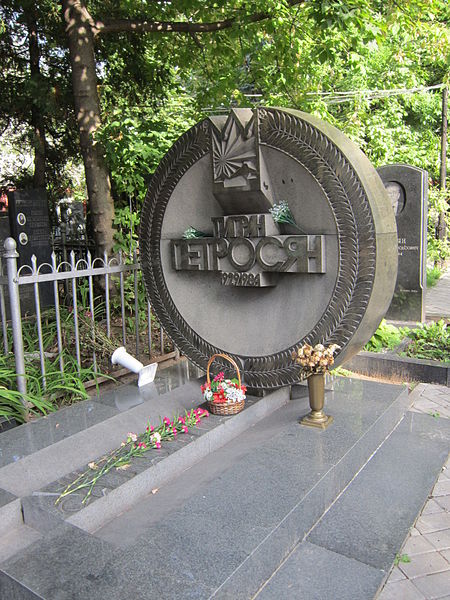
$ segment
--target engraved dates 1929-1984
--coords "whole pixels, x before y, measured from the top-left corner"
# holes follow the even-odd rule
[[[221,284],[245,287],[263,287],[277,285],[277,273],[325,273],[325,235],[280,235],[278,227],[269,214],[252,214],[250,215],[232,215],[212,218],[214,233],[212,237],[171,240],[171,249],[172,265],[175,270],[221,272]]]

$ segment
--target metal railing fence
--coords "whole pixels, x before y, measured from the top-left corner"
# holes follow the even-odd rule
[[[70,260],[57,262],[56,254],[52,253],[51,262],[38,265],[35,255],[31,260],[31,265],[17,266],[18,255],[15,239],[7,238],[4,243],[4,253],[0,263],[0,312],[4,354],[8,356],[13,346],[18,391],[25,396],[27,389],[27,356],[38,359],[44,390],[46,385],[46,359],[50,356],[58,360],[61,373],[65,370],[65,357],[68,353],[75,357],[78,371],[90,364],[97,373],[100,354],[104,353],[108,360],[115,343],[133,348],[136,356],[163,354],[167,348],[164,333],[152,312],[150,304],[146,298],[136,253],[128,259],[121,253],[113,257],[93,258],[88,251],[85,259],[76,259],[74,251],[70,252]],[[30,347],[30,336],[27,336],[27,348],[24,343],[24,328],[31,329],[35,334],[32,339],[37,343],[37,348]],[[24,288],[28,288],[27,303],[28,315],[24,309]]]

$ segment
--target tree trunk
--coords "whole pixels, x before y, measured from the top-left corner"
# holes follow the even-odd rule
[[[36,188],[45,188],[46,182],[45,172],[46,164],[46,152],[45,129],[44,120],[41,108],[39,106],[39,97],[41,85],[40,56],[38,41],[37,22],[35,10],[26,11],[26,18],[29,40],[30,72],[32,85],[31,122],[33,130],[34,164],[33,186]]]
[[[80,0],[62,0],[72,71],[72,81],[74,96],[74,102],[80,138],[80,143],[85,170],[91,218],[93,228],[97,254],[102,255],[104,251],[111,252],[113,244],[113,230],[114,208],[111,192],[109,174],[103,156],[101,147],[94,141],[94,135],[101,123],[100,107],[97,89],[96,67],[94,53],[94,40],[89,15]]]

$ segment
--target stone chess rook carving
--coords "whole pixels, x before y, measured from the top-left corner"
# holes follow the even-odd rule
[[[390,304],[396,277],[397,245],[395,219],[384,185],[369,161],[349,139],[333,127],[309,115],[292,109],[233,109],[228,116],[212,116],[193,127],[174,144],[155,172],[143,208],[140,232],[142,267],[149,298],[162,324],[178,348],[203,370],[212,354],[228,354],[236,361],[248,386],[258,388],[272,388],[299,382],[299,371],[290,356],[304,344],[339,344],[336,365],[357,352],[372,334]],[[271,212],[281,202],[293,218],[287,222],[274,222]],[[183,236],[187,229],[200,235]]]
[[[235,109],[230,112],[229,116],[213,116],[209,118],[210,126],[212,167],[213,177],[213,192],[226,214],[240,213],[265,212],[274,204],[273,194],[263,155],[260,151],[258,136],[257,120],[251,109]]]

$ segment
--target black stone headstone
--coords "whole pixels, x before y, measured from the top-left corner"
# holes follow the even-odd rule
[[[34,189],[30,190],[18,190],[8,193],[8,200],[11,235],[16,240],[20,266],[25,265],[31,265],[32,254],[36,255],[38,265],[44,262],[51,262],[50,228],[50,224],[47,200],[45,190],[41,189]]]
[[[9,220],[8,213],[4,212],[5,213],[0,213],[0,256],[3,256],[4,251],[3,244],[6,238],[11,236]]]
[[[28,190],[16,190],[8,193],[8,209],[11,235],[16,241],[19,255],[18,266],[31,265],[31,258],[35,254],[38,267],[44,263],[51,263],[51,243],[49,214],[46,193],[44,189],[32,189]],[[40,303],[42,308],[50,306],[54,303],[53,294],[53,287],[51,283],[39,284]],[[34,299],[32,288],[27,285],[21,291],[21,304],[22,312],[34,312]],[[22,271],[23,275],[29,274],[30,270]],[[50,272],[47,267],[44,272]]]
[[[422,169],[408,165],[395,164],[379,167],[378,172],[387,190],[395,213],[398,233],[398,273],[394,296],[386,317],[393,320],[410,321],[425,321],[425,315],[427,232],[428,172]]]

